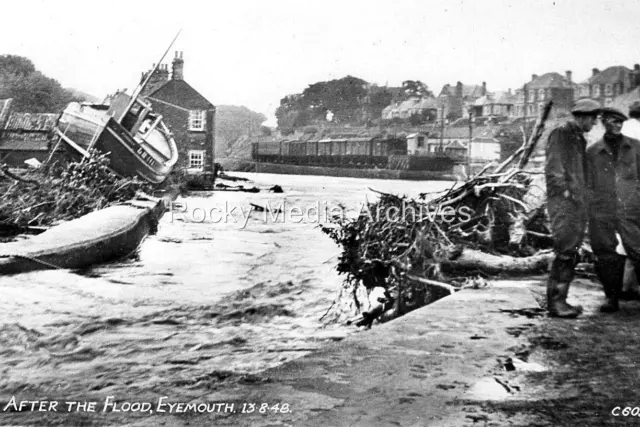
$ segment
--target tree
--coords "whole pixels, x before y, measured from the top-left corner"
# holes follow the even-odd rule
[[[418,97],[434,97],[434,94],[429,89],[427,85],[422,82],[418,80],[407,80],[402,83],[403,94],[405,98]]]
[[[13,55],[0,55],[0,74],[14,75],[24,77],[36,71],[35,65],[33,63],[30,59],[24,57]]]
[[[12,109],[17,112],[44,113],[53,113],[62,111],[69,102],[76,101],[84,101],[84,98],[77,97],[70,91],[63,88],[57,80],[48,77],[36,70],[35,66],[28,58],[12,55],[0,55],[0,99],[13,98],[14,100]]]
[[[363,108],[368,92],[368,82],[352,76],[348,76],[343,78],[326,82],[318,82],[308,86],[301,94],[290,95],[282,98],[276,113],[279,128],[297,128],[325,122],[328,110],[333,113],[333,123],[354,123],[365,120]]]
[[[261,135],[266,136],[271,136],[272,134],[272,129],[266,126],[262,126],[261,125],[260,130]]]
[[[391,104],[393,97],[392,93],[385,88],[380,88],[376,86],[372,86],[369,91],[368,101],[367,109],[368,117],[373,118],[380,118],[384,109]]]
[[[219,105],[216,111],[216,122],[215,126],[216,134],[216,156],[221,157],[241,157],[245,156],[244,147],[235,147],[234,144],[244,136],[254,133],[262,133],[262,123],[266,121],[266,117],[262,114],[253,111],[243,106]]]

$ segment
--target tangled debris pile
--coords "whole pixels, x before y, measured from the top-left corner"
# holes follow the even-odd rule
[[[530,274],[545,271],[551,255],[550,247],[551,243],[545,212],[544,177],[542,173],[525,169],[529,158],[542,134],[551,106],[549,102],[540,117],[531,138],[515,154],[489,173],[487,168],[461,185],[453,187],[442,194],[422,194],[419,201],[382,192],[378,202],[368,203],[368,210],[355,219],[335,218],[331,225],[323,227],[323,231],[343,248],[337,267],[338,273],[346,275],[344,286],[336,304],[326,313],[327,321],[337,321],[344,315],[346,299],[352,300],[359,312],[362,287],[369,293],[376,288],[384,289],[384,295],[379,298],[379,304],[358,318],[357,324],[368,326],[377,318],[381,321],[389,320],[432,302],[463,287],[482,286],[485,277],[497,274]]]
[[[149,185],[135,178],[120,178],[109,169],[107,155],[95,154],[91,158],[82,160],[76,163],[70,163],[65,166],[53,165],[38,169],[23,176],[19,176],[13,173],[6,167],[0,167],[0,234],[7,235],[20,232],[29,227],[50,225],[54,222],[68,220],[79,217],[95,210],[104,208],[110,204],[128,200],[134,197],[136,193],[150,190]]]

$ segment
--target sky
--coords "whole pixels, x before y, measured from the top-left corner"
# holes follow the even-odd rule
[[[586,80],[593,69],[622,64],[630,68],[640,61],[640,0],[634,0],[323,0],[308,1],[300,0],[173,0],[118,0],[103,2],[92,0],[1,0],[4,20],[0,28],[0,53],[29,57],[40,71],[61,83],[101,98],[117,89],[134,89],[142,73],[157,63],[179,30],[178,38],[163,62],[170,63],[175,51],[183,51],[185,80],[215,105],[243,105],[268,117],[270,124],[275,124],[274,112],[283,96],[302,92],[308,85],[351,75],[379,85],[400,86],[403,80],[422,80],[437,94],[445,83],[486,84],[489,91],[519,88],[535,74],[571,70],[575,82]]]

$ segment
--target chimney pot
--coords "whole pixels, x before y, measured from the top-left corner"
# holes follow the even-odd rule
[[[593,68],[592,71],[592,76],[596,76],[595,75],[599,74],[600,71],[596,68]]]
[[[184,73],[183,75],[184,67],[184,62],[181,56],[181,54],[180,56],[176,50],[176,56],[173,60],[172,65],[172,79],[175,80],[184,80]]]
[[[568,70],[564,73],[566,73],[566,79],[570,82],[572,82],[572,71],[570,70]]]
[[[533,80],[537,79],[538,75],[536,74],[532,74],[531,80]]]

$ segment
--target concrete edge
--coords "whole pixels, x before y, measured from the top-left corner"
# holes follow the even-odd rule
[[[78,269],[113,260],[134,252],[149,234],[155,234],[158,222],[178,195],[178,188],[171,188],[161,199],[145,195],[141,197],[91,213],[51,228],[43,233],[23,242],[13,242],[0,245],[0,275],[16,274],[30,271],[46,269]],[[57,243],[55,237],[63,228],[65,233],[75,234],[74,229],[80,230],[86,227],[86,222],[92,220],[92,215],[99,213],[101,217],[108,217],[110,209],[119,209],[122,217],[122,207],[129,207],[131,211],[124,214],[124,219],[114,227],[105,227],[105,231],[92,236],[78,236],[78,240],[68,243]],[[36,240],[44,243],[39,246],[31,244]],[[94,227],[101,227],[98,223]]]

